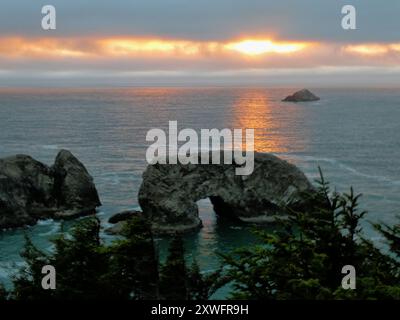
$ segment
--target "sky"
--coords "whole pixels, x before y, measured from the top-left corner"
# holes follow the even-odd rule
[[[139,85],[260,85],[281,86],[304,85],[321,86],[325,85],[346,86],[396,86],[400,77],[400,1],[396,0],[323,0],[203,0],[199,1],[185,0],[62,0],[2,0],[0,7],[0,86]],[[341,25],[343,6],[349,4],[356,8],[357,30],[344,30]],[[41,26],[43,16],[41,12],[43,5],[53,5],[56,9],[56,30],[43,30]]]

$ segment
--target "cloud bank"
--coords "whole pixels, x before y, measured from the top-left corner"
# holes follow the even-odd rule
[[[269,1],[263,0],[237,1],[233,0],[210,1],[164,0],[135,1],[121,0],[110,1],[100,0],[51,1],[57,10],[57,31],[43,31],[40,26],[42,6],[49,3],[25,0],[5,0],[0,11],[0,85],[61,84],[78,83],[90,84],[99,83],[115,84],[144,83],[154,84],[221,83],[270,83],[273,78],[277,84],[305,83],[314,76],[316,83],[344,83],[348,81],[377,83],[376,77],[384,84],[396,84],[400,64],[400,40],[398,34],[399,26],[400,2],[396,0],[386,0],[384,5],[376,0],[354,0],[350,2],[357,8],[357,30],[346,31],[341,28],[341,8],[348,1],[340,1],[294,0]]]

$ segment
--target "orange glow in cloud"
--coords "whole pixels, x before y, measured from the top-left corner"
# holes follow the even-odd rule
[[[20,57],[30,57],[37,58],[54,56],[62,58],[65,57],[80,58],[85,57],[88,53],[80,49],[75,41],[68,40],[70,41],[43,38],[34,40],[30,39],[16,38],[0,38],[0,56],[4,56],[13,58]]]
[[[387,46],[381,45],[352,45],[345,47],[345,51],[349,53],[361,54],[362,55],[380,55],[388,53],[389,49]]]
[[[109,55],[116,56],[120,55],[124,56],[146,54],[159,54],[163,55],[167,54],[182,55],[197,55],[207,51],[208,53],[215,52],[219,45],[214,42],[198,42],[179,40],[142,39],[134,39],[130,38],[124,39],[115,39],[104,39],[97,42],[104,53],[104,54]]]
[[[167,40],[153,40],[121,39],[106,39],[99,42],[105,53],[113,55],[133,55],[143,53],[158,53],[165,54],[170,53],[184,55],[195,55],[203,53],[228,52],[232,51],[246,55],[261,55],[269,53],[279,54],[292,53],[304,49],[307,45],[304,43],[284,43],[274,42],[270,40],[245,40],[238,42],[225,43],[211,42],[202,42]]]
[[[200,66],[207,66],[208,61],[213,68],[232,67],[244,68],[303,67],[334,65],[338,66],[351,64],[358,65],[400,65],[400,43],[372,43],[348,44],[292,41],[283,41],[250,37],[242,39],[221,41],[200,41],[176,39],[144,38],[132,37],[84,38],[40,38],[0,37],[0,67],[7,66],[9,60],[23,61],[36,60],[72,63],[91,62],[95,60],[116,65],[121,61],[138,65],[152,61],[157,61],[158,68],[167,67],[174,67],[182,61],[182,66],[189,61],[194,63],[201,62]],[[338,55],[337,51],[343,53]]]
[[[349,45],[344,48],[344,51],[348,53],[357,54],[367,56],[380,56],[385,55],[391,52],[400,52],[400,44],[394,43],[392,44],[367,44],[353,45]]]
[[[235,53],[241,55],[260,56],[266,54],[273,54],[277,55],[297,52],[307,48],[309,44],[303,43],[279,42],[275,42],[271,40],[246,40],[235,42],[217,42],[178,40],[148,39],[136,38],[74,39],[62,39],[44,38],[36,39],[14,38],[0,38],[0,56],[5,56],[13,58],[18,57],[32,57],[36,58],[47,57],[58,58],[127,57],[162,57],[169,56],[173,57],[186,56],[190,56],[194,57],[230,54]]]
[[[274,42],[270,40],[243,40],[243,41],[227,44],[225,48],[236,51],[243,54],[250,55],[260,55],[270,53],[280,54],[284,54],[291,53],[299,51],[303,49],[307,46],[305,43],[284,43]]]

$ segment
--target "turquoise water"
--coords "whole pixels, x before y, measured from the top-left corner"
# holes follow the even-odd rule
[[[178,120],[178,128],[255,128],[257,151],[271,152],[299,166],[311,180],[317,177],[317,167],[321,165],[327,179],[342,192],[353,185],[356,191],[364,194],[361,205],[369,211],[368,220],[394,223],[400,207],[400,91],[396,89],[313,89],[322,101],[304,104],[283,103],[279,101],[295,89],[241,88],[105,88],[95,89],[0,89],[0,158],[22,152],[48,164],[52,164],[58,150],[64,148],[71,150],[86,166],[93,176],[103,204],[98,213],[104,227],[108,227],[107,220],[112,214],[125,209],[138,208],[137,194],[141,181],[141,175],[146,166],[145,153],[148,144],[145,140],[146,132],[152,128],[167,128],[169,120]],[[198,234],[188,235],[186,243],[188,256],[195,255],[203,270],[214,270],[218,264],[217,251],[225,251],[254,241],[247,227],[218,221],[209,202],[206,198],[198,203],[204,227]],[[8,283],[11,275],[21,263],[19,253],[23,244],[23,235],[26,231],[38,246],[51,250],[49,239],[74,222],[56,222],[49,220],[27,229],[0,232],[0,281]],[[375,238],[375,234],[366,222],[365,232],[368,237]],[[158,239],[160,252],[164,251],[166,244],[165,240]]]

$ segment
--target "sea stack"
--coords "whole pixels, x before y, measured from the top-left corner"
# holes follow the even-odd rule
[[[281,101],[290,102],[302,102],[317,101],[321,99],[319,97],[315,95],[307,89],[303,89],[299,91],[298,91],[293,94],[288,96],[284,99]]]
[[[153,230],[157,233],[169,233],[184,232],[200,228],[202,224],[198,213],[197,200],[209,198],[217,215],[245,222],[256,223],[269,223],[275,221],[276,216],[283,217],[289,204],[301,208],[305,202],[304,194],[313,192],[313,187],[304,174],[295,166],[271,154],[255,153],[255,168],[252,174],[248,176],[239,176],[234,173],[238,164],[206,164],[202,165],[188,164],[159,164],[149,165],[143,175],[143,181],[139,191],[139,202],[145,218],[152,223]]]
[[[59,219],[66,219],[96,213],[96,207],[101,205],[97,191],[92,178],[82,163],[67,150],[61,150],[57,155],[54,165],[50,167],[26,155],[17,155],[0,160],[0,228],[11,228],[34,224],[37,220],[50,218]]]

